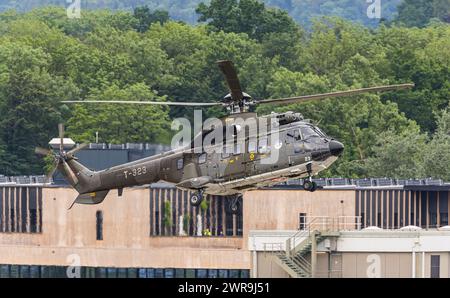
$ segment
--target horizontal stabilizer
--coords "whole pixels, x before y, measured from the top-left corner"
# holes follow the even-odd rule
[[[109,191],[110,190],[105,190],[103,191],[92,192],[90,193],[79,194],[69,209],[71,209],[74,204],[78,204],[93,205],[100,204],[105,198]]]

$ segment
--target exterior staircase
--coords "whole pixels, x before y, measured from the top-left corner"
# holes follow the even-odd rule
[[[267,243],[271,248],[274,262],[286,271],[291,277],[298,278],[306,278],[313,277],[313,267],[310,260],[313,260],[313,254],[311,254],[314,244],[316,246],[326,239],[332,237],[339,237],[341,230],[349,230],[360,229],[361,225],[361,217],[340,217],[333,220],[326,216],[320,217],[314,217],[310,218],[305,216],[303,223],[303,229],[296,232],[294,235],[287,239],[285,243]]]
[[[275,262],[285,270],[291,277],[298,278],[307,278],[312,277],[312,267],[310,262],[306,258],[308,254],[310,254],[312,247],[313,236],[309,231],[305,230],[301,230],[288,239],[286,242],[285,251],[274,251],[274,258]],[[324,239],[316,234],[316,238],[317,244]]]
[[[274,252],[275,259],[274,257],[275,262],[287,272],[291,277],[298,278],[306,278],[311,277],[311,264],[307,261],[301,258],[292,258],[286,255],[285,251]]]

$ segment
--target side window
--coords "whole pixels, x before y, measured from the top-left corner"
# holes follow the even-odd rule
[[[248,152],[251,153],[255,153],[257,150],[256,140],[249,140],[248,145]]]
[[[238,143],[234,145],[233,155],[234,153],[234,155],[238,155],[241,154],[241,146],[243,145]]]
[[[224,146],[222,154],[222,158],[228,158],[233,151],[233,149],[232,151],[233,147],[225,146]]]
[[[198,159],[199,164],[202,164],[206,162],[207,157],[206,153],[202,154],[201,154]]]
[[[259,153],[265,153],[269,152],[268,144],[268,140],[267,138],[263,138],[259,140],[259,142],[258,149]]]
[[[296,141],[298,141],[302,139],[302,137],[300,133],[299,129],[291,129],[287,131],[286,135],[286,139],[287,143],[292,143]]]
[[[183,164],[183,159],[178,159],[177,162],[177,169],[180,170],[183,168],[184,162]]]

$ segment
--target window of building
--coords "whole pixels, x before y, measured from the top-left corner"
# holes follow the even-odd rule
[[[103,212],[101,211],[97,211],[96,214],[96,239],[99,240],[103,240]]]
[[[230,200],[227,197],[206,195],[204,199],[207,201],[207,209],[198,213],[194,210],[199,207],[194,207],[189,203],[190,192],[179,190],[175,191],[170,189],[165,190],[156,188],[150,190],[149,211],[150,237],[171,236],[188,236],[197,237],[197,231],[198,225],[197,214],[200,214],[202,221],[202,230],[209,230],[211,236],[242,236],[243,232],[243,221],[242,206],[237,214],[232,214],[229,209]],[[166,213],[164,210],[169,207],[173,225],[171,229],[164,229],[164,221]],[[240,207],[243,204],[242,197],[236,202]],[[164,202],[172,202],[168,205]]]
[[[107,277],[110,278],[117,278],[117,268],[107,268]]]
[[[197,269],[197,276],[195,277],[200,278],[207,278],[207,270],[205,269]]]
[[[440,220],[439,224],[440,226],[444,226],[448,225],[448,192],[439,192],[439,220]]]
[[[447,226],[448,224],[448,213],[440,213],[440,226]]]
[[[155,270],[155,276],[153,277],[158,278],[164,278],[164,269],[158,268],[156,269]]]
[[[208,272],[208,278],[217,278],[218,276],[218,270],[214,269],[209,269]]]
[[[185,276],[185,270],[183,269],[175,269],[175,278],[184,278]]]
[[[185,277],[188,278],[193,278],[197,277],[195,275],[195,270],[193,269],[186,269],[185,272]]]
[[[155,270],[151,268],[150,268],[148,269],[147,270],[147,277],[150,278],[155,278]]]
[[[229,274],[229,278],[238,278],[240,277],[239,270],[230,270]]]
[[[165,269],[164,273],[164,277],[167,278],[174,278],[175,273],[174,269]]]
[[[218,270],[218,277],[221,278],[228,278],[228,270]]]
[[[306,213],[300,213],[299,216],[299,230],[305,230],[306,228]]]
[[[249,278],[251,272],[247,269],[207,269],[159,268],[117,268],[111,267],[107,268],[103,267],[80,267],[81,278],[171,278],[175,277],[180,278],[238,278]],[[5,278],[67,278],[67,267],[63,266],[50,266],[28,265],[0,265],[0,277]]]
[[[127,278],[127,269],[125,268],[119,268],[117,271],[117,277],[120,278]]]
[[[42,189],[39,187],[0,187],[0,232],[29,233],[40,233],[42,230]]]
[[[440,256],[438,255],[431,255],[431,278],[439,278],[440,276]]]
[[[147,270],[142,268],[141,268],[139,269],[138,270],[138,278],[148,278],[147,274]]]

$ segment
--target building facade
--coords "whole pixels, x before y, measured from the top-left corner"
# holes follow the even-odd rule
[[[0,277],[166,277],[429,277],[450,277],[450,230],[448,226],[448,211],[450,207],[449,184],[427,185],[425,181],[419,185],[363,185],[350,181],[340,185],[329,185],[329,180],[322,180],[323,189],[310,193],[293,184],[246,192],[236,215],[228,209],[228,197],[208,196],[205,204],[196,208],[189,205],[188,193],[165,184],[125,189],[122,197],[112,190],[103,203],[95,206],[77,205],[68,210],[76,196],[76,191],[64,186],[42,184],[39,179],[30,178],[27,182],[9,179],[0,184]]]

